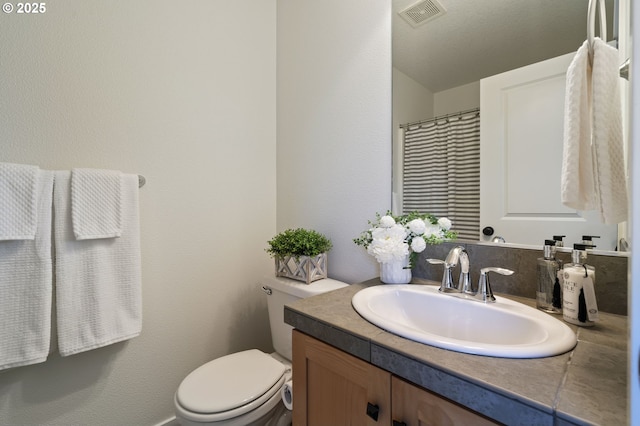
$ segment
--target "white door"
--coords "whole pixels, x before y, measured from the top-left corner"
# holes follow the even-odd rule
[[[480,219],[481,229],[488,226],[495,230],[495,235],[503,237],[507,242],[540,246],[554,235],[566,235],[565,241],[567,246],[581,241],[583,235],[595,235],[601,238],[593,240],[599,250],[612,250],[616,247],[617,225],[602,225],[597,212],[583,212],[570,209],[562,205],[560,188],[563,141],[563,123],[566,70],[575,54],[571,53],[481,80],[481,208]]]

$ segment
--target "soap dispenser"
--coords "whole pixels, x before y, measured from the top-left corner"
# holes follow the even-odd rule
[[[586,264],[587,256],[586,249],[594,246],[582,244],[574,244],[574,248],[572,252],[572,262],[564,266],[563,271],[563,319],[567,322],[581,326],[593,326],[598,317],[598,311],[595,294],[595,267]]]
[[[562,263],[555,258],[556,246],[556,240],[545,240],[543,248],[543,257],[537,259],[537,276],[538,286],[536,294],[536,305],[538,309],[549,313],[558,314],[562,313],[561,294],[561,281],[563,277],[561,273]]]
[[[567,235],[554,235],[552,239],[556,242],[555,246],[558,248],[559,247],[563,247],[564,245],[563,238],[567,237],[565,236]]]
[[[593,244],[593,238],[600,238],[600,236],[584,235],[582,237],[582,244],[589,246],[595,247]]]

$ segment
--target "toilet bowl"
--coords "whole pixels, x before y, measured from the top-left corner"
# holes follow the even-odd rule
[[[309,284],[284,278],[267,277],[262,280],[262,288],[268,296],[268,307],[273,345],[277,352],[269,354],[257,349],[252,349],[227,355],[213,360],[192,371],[182,382],[174,396],[176,418],[182,426],[222,425],[227,426],[287,426],[291,424],[291,411],[287,410],[282,401],[281,391],[284,384],[291,379],[291,333],[292,327],[284,322],[284,305],[296,300],[344,287],[345,283],[330,279],[319,280]]]
[[[285,362],[256,349],[252,349],[218,358],[203,365],[192,372],[184,379],[174,397],[177,417],[182,425],[201,425],[205,424],[233,426],[278,424],[269,422],[280,411],[277,406],[282,405],[280,391],[282,386],[291,376],[291,368]]]

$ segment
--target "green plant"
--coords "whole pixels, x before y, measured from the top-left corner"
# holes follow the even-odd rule
[[[301,228],[289,229],[278,234],[269,241],[268,240],[269,248],[265,250],[273,257],[280,258],[287,256],[295,256],[297,260],[301,256],[305,256],[314,257],[322,253],[327,252],[332,248],[332,243],[328,238],[314,230],[308,230]]]

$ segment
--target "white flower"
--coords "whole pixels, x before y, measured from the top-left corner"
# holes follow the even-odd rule
[[[414,219],[407,224],[410,231],[417,235],[421,235],[425,233],[426,227],[424,220],[420,219]]]
[[[438,219],[437,224],[430,223],[436,218],[430,214],[421,214],[416,212],[395,217],[389,212],[383,216],[376,214],[377,223],[369,222],[371,226],[368,230],[362,233],[360,237],[353,239],[355,243],[365,247],[370,255],[374,256],[378,262],[383,263],[394,261],[400,261],[412,254],[424,252],[427,245],[441,243],[447,234],[455,240],[455,234],[449,231],[452,225],[451,221],[447,218]],[[415,256],[411,256],[410,261],[415,261]]]
[[[411,244],[411,250],[416,253],[419,253],[423,251],[426,247],[426,243],[423,237],[416,237],[412,239]]]
[[[448,218],[444,217],[443,217],[438,220],[438,225],[445,230],[450,230],[452,225],[452,223]]]
[[[407,232],[403,226],[399,224],[395,224],[389,227],[379,228],[372,228],[372,236],[373,240],[380,239],[398,239],[403,240],[407,236]]]
[[[428,224],[425,231],[424,236],[428,238],[429,237],[434,236],[439,238],[443,236],[442,230],[439,225],[432,224]]]
[[[374,228],[372,231],[372,241],[367,248],[367,252],[375,257],[378,262],[385,263],[395,260],[400,260],[409,254],[409,247],[405,240],[407,235],[405,229],[402,225],[396,224],[386,228]]]
[[[381,227],[385,228],[389,228],[397,224],[394,218],[388,215],[384,215],[386,216],[381,217],[379,222]]]

